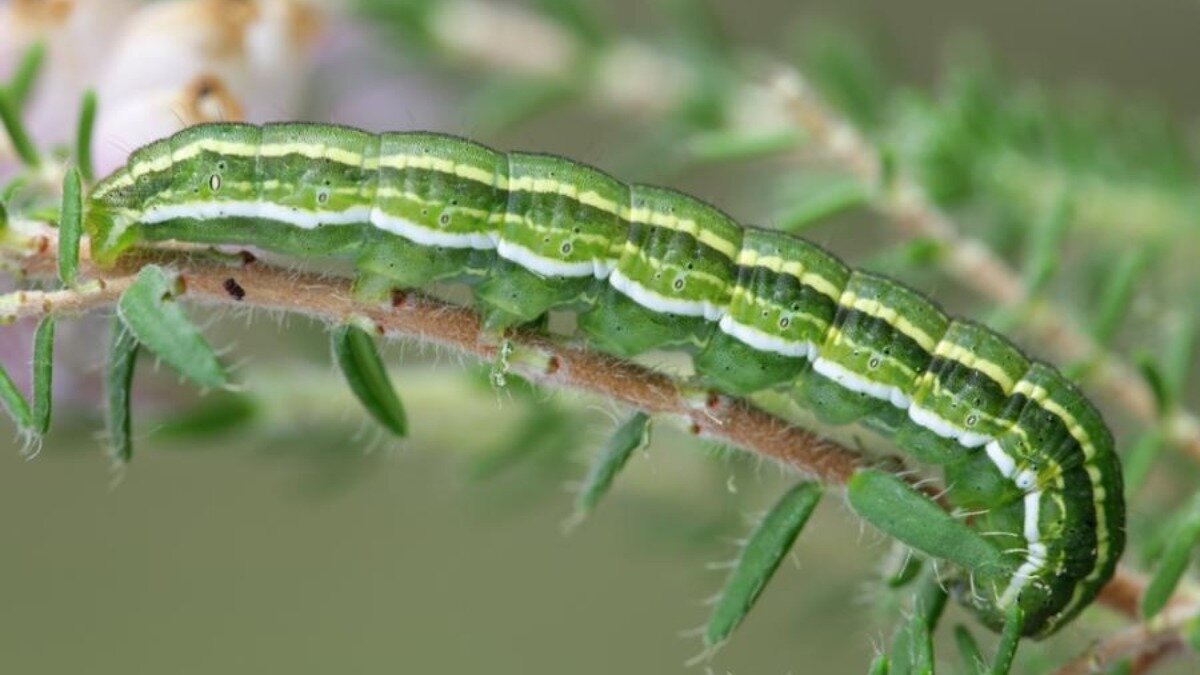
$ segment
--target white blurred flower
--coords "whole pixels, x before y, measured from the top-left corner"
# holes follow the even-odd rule
[[[195,122],[237,119],[260,121],[295,117],[307,80],[311,56],[322,21],[309,3],[302,0],[181,0],[148,3],[129,0],[16,0],[0,7],[0,72],[10,72],[26,46],[42,39],[47,45],[47,62],[25,113],[32,135],[41,146],[68,141],[73,134],[80,96],[89,86],[99,93],[99,109],[93,150],[98,172],[102,174],[121,164],[129,150]]]

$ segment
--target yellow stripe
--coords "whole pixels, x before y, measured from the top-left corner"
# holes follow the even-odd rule
[[[737,257],[739,246],[735,242],[722,238],[712,231],[702,226],[692,219],[680,218],[674,215],[643,207],[629,210],[627,218],[630,222],[644,223],[688,234],[732,260]]]
[[[501,189],[507,189],[507,180],[493,171],[480,168],[476,166],[458,163],[451,160],[423,154],[396,154],[379,158],[379,166],[400,170],[410,168],[435,171],[464,178]]]
[[[221,140],[209,138],[207,139],[199,139],[187,145],[175,149],[170,153],[169,160],[173,162],[180,162],[191,158],[205,151],[219,154],[246,157],[256,157],[259,150],[259,144]]]
[[[785,273],[797,278],[801,283],[812,288],[836,303],[840,300],[842,289],[830,280],[814,272],[804,270],[803,264],[797,261],[776,256],[763,256],[754,250],[743,248],[737,257],[737,264],[744,267],[762,267],[774,273]]]
[[[938,343],[933,355],[957,362],[966,367],[983,372],[999,384],[1005,395],[1011,395],[1014,390],[1014,383],[1010,375],[999,365],[986,359],[977,357],[972,351],[955,343],[944,340]]]
[[[1048,392],[1042,387],[1031,383],[1026,380],[1021,380],[1013,390],[1014,394],[1022,394],[1034,400],[1045,409],[1059,417],[1067,427],[1068,431],[1079,443],[1085,454],[1085,462],[1090,461],[1095,455],[1095,449],[1088,433],[1062,405],[1049,396]]]
[[[272,158],[295,154],[314,159],[325,159],[350,166],[368,168],[364,164],[364,154],[321,143],[310,143],[289,142],[285,143],[274,143],[261,145],[258,156]]]
[[[885,322],[903,334],[912,339],[925,351],[932,353],[938,343],[927,333],[915,325],[904,316],[899,314],[893,307],[885,305],[876,299],[859,297],[850,291],[845,291],[839,301],[842,306],[854,309]]]
[[[623,206],[591,190],[580,192],[578,186],[572,183],[548,178],[538,178],[531,176],[522,176],[515,178],[509,177],[507,187],[510,191],[525,192],[540,194],[557,194],[571,198],[580,203],[615,216],[622,216]]]

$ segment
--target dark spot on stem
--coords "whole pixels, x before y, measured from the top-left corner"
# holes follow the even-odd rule
[[[223,282],[223,287],[226,292],[237,301],[243,300],[246,294],[245,290],[243,288],[234,278],[230,277]]]

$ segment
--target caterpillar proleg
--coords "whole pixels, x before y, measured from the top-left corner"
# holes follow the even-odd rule
[[[1023,610],[1025,635],[1047,636],[1084,609],[1112,575],[1124,546],[1122,479],[1110,432],[1091,403],[1055,368],[1029,359],[1007,339],[978,324],[948,316],[925,296],[885,277],[852,269],[818,246],[788,234],[741,225],[703,201],[663,188],[625,184],[592,167],[549,155],[498,152],[465,139],[429,133],[372,134],[344,127],[293,123],[259,126],[223,123],[192,127],[133,152],[127,165],[97,184],[86,203],[86,226],[96,260],[109,263],[129,247],[167,241],[251,246],[304,259],[331,256],[353,261],[362,293],[418,288],[444,278],[468,281],[488,323],[497,329],[533,321],[552,309],[574,309],[582,333],[596,348],[624,357],[663,347],[689,351],[700,376],[714,388],[736,395],[783,387],[830,424],[865,423],[884,431],[915,459],[943,466],[949,504],[973,515],[967,524],[988,537],[1010,564],[994,569],[959,570],[956,595],[996,629],[1015,603]]]

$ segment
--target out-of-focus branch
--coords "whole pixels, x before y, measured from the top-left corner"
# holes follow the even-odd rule
[[[1129,659],[1134,664],[1134,672],[1143,673],[1148,672],[1167,658],[1183,650],[1185,646],[1181,633],[1200,615],[1200,610],[1195,603],[1171,605],[1151,622],[1137,624],[1112,634],[1092,645],[1075,659],[1056,671],[1056,675],[1087,675],[1093,673],[1106,672],[1109,667]]]
[[[739,131],[764,131],[789,125],[802,129],[824,154],[874,189],[873,205],[902,234],[934,241],[944,253],[939,259],[943,269],[963,286],[1002,306],[1024,305],[1023,324],[1045,350],[1063,363],[1093,358],[1095,364],[1087,384],[1145,424],[1158,424],[1160,414],[1152,391],[1132,365],[1119,354],[1096,343],[1070,317],[1070,312],[1047,299],[1031,297],[1019,273],[981,242],[962,233],[953,221],[927,197],[922,187],[902,172],[881,186],[881,159],[876,148],[858,131],[824,104],[796,71],[783,67],[771,82],[759,85],[750,77],[731,95],[730,126]],[[427,27],[434,43],[450,56],[489,69],[528,76],[567,79],[576,75],[583,48],[564,27],[535,13],[508,5],[487,4],[474,0],[449,0],[437,3]],[[641,115],[656,115],[675,109],[686,95],[697,73],[661,51],[636,42],[620,41],[587,52],[591,76],[584,84],[587,98],[601,105]],[[1200,461],[1200,418],[1192,411],[1180,409],[1166,421],[1169,440]],[[504,49],[497,49],[496,25],[519,31],[520,39],[504,41]]]
[[[1097,365],[1088,383],[1144,423],[1155,424],[1159,415],[1153,393],[1134,367],[1119,354],[1096,343],[1069,319],[1069,313],[1046,298],[1031,298],[1019,273],[981,242],[962,234],[950,218],[929,200],[919,185],[904,173],[892,177],[889,186],[881,185],[880,168],[882,164],[878,151],[848,123],[838,118],[793,71],[779,76],[777,88],[795,118],[831,158],[867,184],[877,186],[875,208],[889,217],[889,221],[905,235],[935,241],[944,254],[939,260],[945,271],[972,291],[1001,305],[1025,304],[1024,327],[1042,341],[1038,344],[1063,361],[1094,357]],[[1172,416],[1167,427],[1171,440],[1194,457],[1200,460],[1200,421],[1192,411],[1180,410]]]

